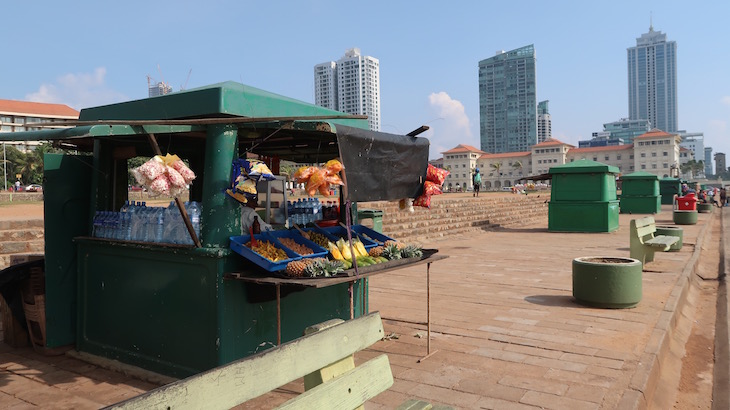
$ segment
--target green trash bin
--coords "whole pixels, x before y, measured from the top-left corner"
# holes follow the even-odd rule
[[[382,233],[382,229],[383,225],[382,226],[383,211],[374,209],[358,209],[357,213],[358,221],[362,221],[364,219],[371,219],[373,224],[373,229],[377,232]]]

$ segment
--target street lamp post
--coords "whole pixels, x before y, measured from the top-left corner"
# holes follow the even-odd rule
[[[4,141],[3,143],[3,159],[4,179],[4,183],[5,191],[7,191],[7,169],[6,150],[6,145]]]

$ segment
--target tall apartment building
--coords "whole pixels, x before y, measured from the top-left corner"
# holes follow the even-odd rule
[[[16,132],[41,130],[41,128],[33,125],[34,123],[47,122],[68,122],[77,120],[79,116],[79,112],[69,106],[61,104],[54,104],[0,99],[0,132]],[[35,146],[40,145],[39,141],[25,141],[21,142],[7,142],[4,144],[13,145],[20,150],[24,152],[34,149]],[[54,128],[68,128],[60,126]]]
[[[636,39],[638,45],[627,49],[628,77],[629,115],[630,120],[649,119],[651,128],[659,129],[668,132],[676,132],[678,127],[677,104],[677,46],[675,41],[667,41],[666,35],[654,30],[650,25],[649,32]]]
[[[727,172],[726,161],[726,155],[723,153],[719,152],[714,155],[715,164],[716,168],[715,175],[719,175],[724,173]]]
[[[315,89],[315,105],[320,106],[334,110],[338,110],[337,101],[337,77],[336,62],[328,62],[326,63],[319,64],[314,67]]]
[[[480,144],[483,151],[494,153],[528,151],[537,141],[536,60],[534,46],[529,45],[508,52],[500,51],[493,57],[479,61]]]
[[[549,112],[549,99],[538,103],[537,114],[537,129],[538,143],[546,141],[548,139],[552,138],[551,131],[551,116]]]
[[[380,131],[381,118],[380,101],[379,59],[368,56],[362,56],[358,48],[347,49],[344,56],[335,62],[329,62],[316,65],[314,69],[315,104],[350,114],[367,115],[370,130]]]
[[[712,153],[713,150],[712,147],[705,147],[704,150],[704,157],[705,175],[713,175],[712,158],[713,158]]]
[[[173,87],[163,82],[159,82],[155,84],[148,84],[148,97],[154,97],[168,94],[173,92]]]

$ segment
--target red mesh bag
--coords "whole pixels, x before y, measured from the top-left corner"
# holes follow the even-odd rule
[[[418,206],[428,208],[430,209],[431,198],[432,197],[424,194],[416,198],[413,203],[413,206]]]
[[[426,181],[424,184],[423,196],[424,195],[430,196],[442,194],[442,190],[440,186],[435,183],[430,181]]]
[[[426,180],[436,183],[439,186],[443,185],[446,178],[450,173],[450,172],[444,169],[438,168],[430,164],[429,163],[427,170]]]

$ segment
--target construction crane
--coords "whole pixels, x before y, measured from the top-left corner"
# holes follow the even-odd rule
[[[192,68],[191,68],[188,73],[185,82],[180,88],[181,91],[186,89],[187,84],[189,80],[192,70]]]

